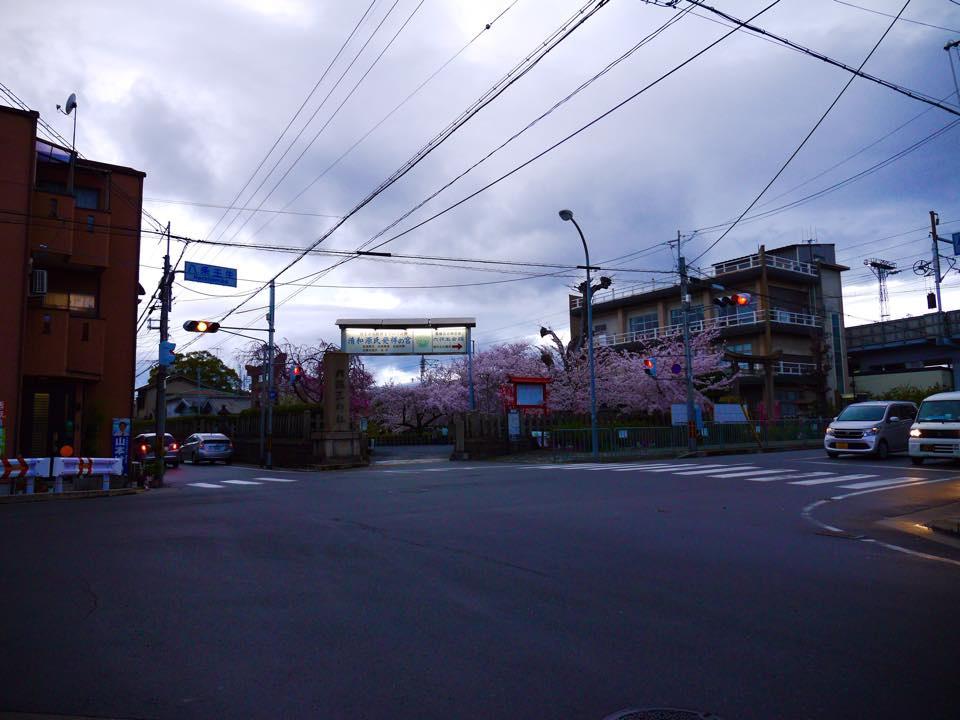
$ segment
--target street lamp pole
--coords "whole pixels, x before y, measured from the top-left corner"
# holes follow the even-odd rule
[[[588,246],[581,228],[574,218],[572,211],[565,209],[558,212],[561,220],[573,222],[582,242],[585,255],[586,283],[586,289],[585,294],[588,355],[590,382],[591,448],[593,457],[599,457],[599,443],[597,418],[596,385],[593,333],[592,302],[592,288],[591,269]]]

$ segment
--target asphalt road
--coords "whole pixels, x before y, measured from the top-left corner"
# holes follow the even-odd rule
[[[239,467],[182,467],[168,474],[169,487],[134,496],[0,506],[4,591],[0,595],[0,711],[121,718],[602,718],[625,708],[668,706],[711,711],[723,718],[957,718],[960,711],[960,548],[893,527],[885,519],[960,500],[960,465],[911,467],[904,458],[830,461],[817,451],[615,465],[549,467],[401,459],[369,469],[326,473],[281,472]]]

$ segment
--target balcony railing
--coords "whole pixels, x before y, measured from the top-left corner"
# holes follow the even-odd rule
[[[815,277],[819,274],[816,266],[811,264],[771,255],[764,255],[766,267],[777,268]],[[760,255],[753,255],[746,258],[712,265],[716,276],[761,267]]]
[[[675,286],[675,283],[650,283],[650,284],[632,288],[628,290],[613,290],[601,293],[596,293],[592,296],[593,306],[626,297],[648,294],[657,290]],[[765,254],[765,263],[767,267],[785,270],[812,277],[818,277],[819,273],[818,268],[812,264]],[[746,258],[717,264],[713,266],[715,276],[761,267],[760,255],[753,255]],[[579,309],[585,304],[580,296],[571,299],[571,309]]]
[[[802,376],[814,373],[817,367],[815,363],[796,362],[784,361],[779,361],[773,365],[774,373],[778,375],[795,376]],[[739,362],[739,370],[741,374],[758,375],[763,373],[763,365],[758,363],[751,368],[745,362]]]
[[[662,327],[616,334],[594,334],[594,346],[613,346],[672,337],[682,333],[683,328],[682,324],[675,324]],[[765,310],[750,311],[714,318],[709,318],[690,322],[690,331],[695,334],[707,329],[720,328],[718,329],[755,325],[763,323],[767,314]],[[774,309],[770,313],[771,322],[808,327],[820,327],[820,320],[817,316]]]

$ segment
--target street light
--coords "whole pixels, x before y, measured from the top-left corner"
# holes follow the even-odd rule
[[[584,247],[586,272],[586,286],[585,293],[588,355],[589,372],[590,376],[591,430],[591,439],[592,455],[597,458],[599,454],[596,396],[596,385],[593,336],[592,305],[591,269],[588,246],[581,228],[575,219],[571,210],[565,209],[559,211],[560,218],[564,221],[571,221],[576,228]]]

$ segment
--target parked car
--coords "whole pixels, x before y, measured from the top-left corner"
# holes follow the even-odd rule
[[[155,445],[156,433],[146,433],[135,436],[131,447],[134,460],[142,463],[154,461],[155,457]],[[171,434],[167,433],[165,437],[165,452],[164,459],[166,464],[174,468],[180,465],[180,447]]]
[[[917,415],[917,406],[910,402],[873,401],[850,404],[828,426],[824,440],[824,447],[828,456],[834,459],[841,454],[871,454],[881,459],[886,458],[889,453],[908,450],[912,425]]]
[[[194,464],[205,461],[212,463],[219,460],[228,465],[232,463],[233,451],[232,441],[225,435],[220,433],[197,433],[190,436],[185,440],[181,451],[184,461],[188,460]]]
[[[912,462],[917,465],[922,464],[926,458],[960,458],[960,392],[948,392],[932,395],[922,402],[915,422],[910,429],[909,454]]]

